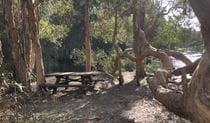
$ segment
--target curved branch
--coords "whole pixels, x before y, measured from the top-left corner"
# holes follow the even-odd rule
[[[191,64],[193,62],[191,60],[187,58],[184,54],[178,52],[166,50],[163,50],[163,52],[164,52],[169,56],[171,56],[181,61],[187,65]]]
[[[171,111],[180,116],[188,118],[188,114],[185,109],[184,104],[184,100],[183,95],[182,93],[177,91],[173,91],[169,89],[163,88],[159,81],[156,77],[151,78],[147,79],[148,85],[149,83],[149,88],[150,88],[155,98]]]
[[[150,45],[148,49],[146,49],[144,53],[139,57],[136,58],[136,60],[141,61],[143,61],[146,57],[151,56],[153,56],[161,60],[163,67],[163,69],[170,70],[172,70],[173,67],[171,62],[167,54],[160,50],[155,48]]]
[[[184,67],[177,69],[172,72],[172,74],[177,75],[175,76],[183,75],[183,73],[190,74],[192,74],[195,70],[199,63],[201,59],[200,57],[199,59],[198,59],[194,62]]]

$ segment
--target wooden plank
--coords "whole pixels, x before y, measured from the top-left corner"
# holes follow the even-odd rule
[[[93,71],[91,72],[75,72],[70,75],[71,76],[86,76],[99,75],[103,75],[104,73],[103,72]]]
[[[46,84],[42,86],[50,88],[66,87],[87,87],[83,85],[74,85],[60,84]]]
[[[75,72],[58,72],[54,73],[46,74],[45,77],[59,76],[67,76],[72,74],[73,73]]]
[[[45,77],[60,76],[85,76],[88,75],[86,76],[97,75],[102,75],[106,74],[103,72],[93,71],[91,72],[59,72],[48,74],[45,75]]]

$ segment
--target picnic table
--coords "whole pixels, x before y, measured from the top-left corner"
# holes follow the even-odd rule
[[[55,84],[49,83],[48,83],[44,85],[45,87],[53,89],[53,93],[55,93],[57,92],[57,88],[61,87],[65,87],[66,90],[69,87],[74,87],[83,88],[93,89],[96,83],[100,81],[104,81],[108,80],[108,81],[112,80],[112,76],[106,73],[97,71],[92,71],[90,72],[58,72],[44,75],[46,76],[44,77],[55,77],[56,79],[56,80]],[[82,84],[78,85],[79,84],[75,85],[76,84],[72,85],[72,84],[70,85],[71,82],[79,82]],[[104,77],[99,77],[102,76]]]

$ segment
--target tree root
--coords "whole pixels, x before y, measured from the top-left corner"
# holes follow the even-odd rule
[[[167,108],[171,111],[178,115],[182,117],[188,118],[188,114],[185,109],[184,104],[184,102],[183,93],[169,89],[163,88],[161,84],[159,83],[161,83],[157,78],[153,77],[152,78],[148,78],[147,81],[149,85],[149,87],[151,90],[155,98],[160,102]]]

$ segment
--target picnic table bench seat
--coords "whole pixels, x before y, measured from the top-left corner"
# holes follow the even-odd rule
[[[57,88],[61,87],[65,87],[67,89],[69,87],[73,87],[84,88],[86,87],[91,88],[89,87],[94,88],[93,86],[98,82],[101,81],[111,80],[112,78],[112,76],[106,73],[97,71],[93,71],[89,72],[59,72],[47,74],[46,73],[45,77],[56,77],[56,82],[54,84],[50,83],[46,83],[44,86],[48,88],[53,89],[53,93],[55,93],[57,92]],[[79,82],[82,84],[80,85],[74,85],[68,84],[72,82]],[[94,78],[95,77],[97,78]]]

